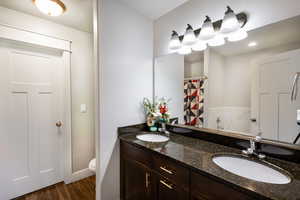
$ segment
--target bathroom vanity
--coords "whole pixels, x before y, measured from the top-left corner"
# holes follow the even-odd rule
[[[300,168],[299,164],[269,157],[262,160],[248,156],[242,154],[240,149],[231,147],[235,145],[223,145],[196,138],[184,136],[180,134],[171,133],[168,142],[146,142],[136,138],[137,136],[148,133],[134,129],[123,132],[121,127],[119,130],[120,136],[121,186],[121,200],[139,200],[143,199],[150,200],[229,200],[250,200],[265,199],[286,200],[284,199],[295,200],[300,199]],[[213,162],[214,157],[224,155],[240,158],[244,158],[251,161],[263,164],[277,170],[291,179],[285,184],[274,184],[256,181],[232,173],[223,169]]]

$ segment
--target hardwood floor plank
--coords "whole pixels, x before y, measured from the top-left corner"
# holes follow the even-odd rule
[[[19,197],[13,200],[95,200],[95,195],[96,197],[95,190],[95,176],[93,176],[67,185],[63,183],[59,183],[29,194]]]

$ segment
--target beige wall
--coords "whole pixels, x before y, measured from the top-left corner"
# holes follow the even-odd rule
[[[93,158],[95,153],[93,126],[93,76],[92,63],[93,55],[92,34],[90,33],[80,31],[45,20],[36,17],[12,10],[0,7],[0,24],[5,24],[31,31],[72,41],[71,69],[72,105],[72,121],[73,125],[72,130],[72,158],[73,172],[87,168],[89,160]],[[87,104],[88,112],[83,114],[79,112],[80,108],[80,104],[84,103]]]

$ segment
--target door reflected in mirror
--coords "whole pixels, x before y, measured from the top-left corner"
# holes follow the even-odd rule
[[[172,117],[179,117],[179,123],[188,126],[213,129],[253,136],[261,134],[262,138],[283,142],[300,144],[297,138],[300,132],[300,97],[294,98],[296,93],[293,88],[297,89],[297,81],[294,81],[295,75],[300,72],[300,15],[292,18],[249,31],[249,35],[247,39],[237,42],[228,42],[224,45],[219,47],[210,47],[204,51],[194,52],[185,56],[172,54],[155,58],[155,96],[164,96],[173,99],[169,106]]]

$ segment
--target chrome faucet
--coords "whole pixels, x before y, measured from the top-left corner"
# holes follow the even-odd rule
[[[243,150],[242,153],[248,155],[252,155],[256,156],[260,159],[263,159],[267,156],[263,154],[257,152],[257,143],[262,141],[262,139],[260,135],[256,135],[258,136],[255,136],[255,138],[251,138],[250,141],[250,148],[246,149],[248,150]]]
[[[165,122],[161,122],[161,128],[158,130],[163,133],[165,133],[168,137],[170,133],[171,132],[167,131],[166,127],[166,123]]]

